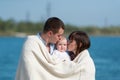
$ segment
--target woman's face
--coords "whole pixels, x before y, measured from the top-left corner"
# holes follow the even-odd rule
[[[68,51],[72,51],[72,52],[76,53],[77,47],[76,41],[74,40],[69,40],[68,43]]]

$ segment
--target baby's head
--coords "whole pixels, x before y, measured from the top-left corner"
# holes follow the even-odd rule
[[[61,52],[65,52],[67,49],[67,40],[63,35],[60,40],[56,43],[56,49]]]

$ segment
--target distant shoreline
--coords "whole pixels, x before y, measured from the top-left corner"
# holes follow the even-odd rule
[[[16,32],[11,32],[13,33],[3,33],[1,34],[0,32],[0,37],[17,37],[24,38],[28,36],[29,35],[36,35],[34,34],[29,34],[31,33],[27,34],[29,33]],[[120,34],[115,35],[117,34],[108,34],[102,35],[104,34],[96,34],[92,35],[88,34],[89,36],[94,37],[120,37]],[[70,34],[67,34],[69,33],[65,34],[66,36]]]

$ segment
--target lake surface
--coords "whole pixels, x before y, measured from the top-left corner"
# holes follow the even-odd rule
[[[120,37],[90,37],[91,41],[91,46],[89,50],[92,58],[93,58],[94,62],[95,62],[96,70],[96,80],[120,80]],[[25,38],[11,37],[0,37],[0,80],[14,80],[17,67],[18,63],[22,48],[22,46],[25,40]]]

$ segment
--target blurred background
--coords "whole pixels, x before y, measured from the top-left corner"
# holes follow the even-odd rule
[[[17,67],[22,48],[22,47],[27,35],[35,35],[39,32],[41,32],[44,25],[44,23],[49,17],[53,17],[54,16],[60,18],[65,24],[66,29],[65,30],[65,35],[68,36],[72,31],[77,30],[81,30],[87,32],[90,37],[91,41],[91,46],[89,50],[92,57],[95,63],[96,69],[96,80],[120,80],[120,58],[119,60],[120,52],[120,46],[119,48],[120,42],[120,1],[118,0],[67,0],[0,0],[0,80],[14,80]]]

